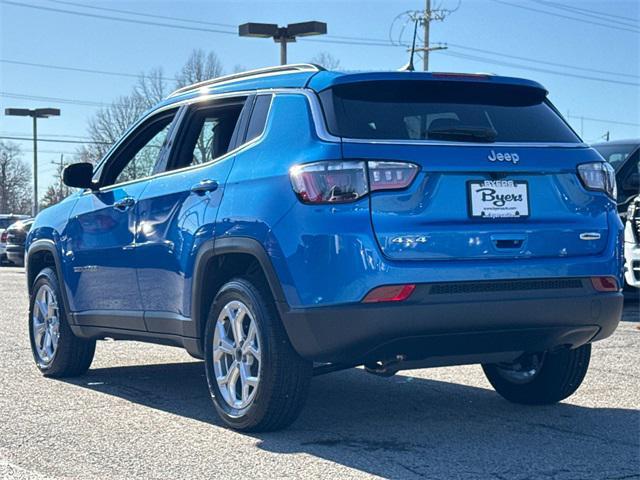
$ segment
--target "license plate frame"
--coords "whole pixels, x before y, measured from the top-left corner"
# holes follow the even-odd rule
[[[530,217],[530,200],[529,183],[524,180],[468,180],[467,185],[467,199],[468,213],[471,218],[485,220],[516,220]],[[478,189],[489,189],[481,193]]]

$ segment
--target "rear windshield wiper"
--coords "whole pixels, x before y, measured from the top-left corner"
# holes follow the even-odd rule
[[[472,142],[494,142],[497,136],[497,132],[491,128],[467,126],[459,126],[457,127],[453,127],[430,129],[427,131],[428,139],[437,140],[471,141]]]

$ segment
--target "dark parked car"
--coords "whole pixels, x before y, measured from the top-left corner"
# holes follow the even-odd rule
[[[8,227],[16,222],[29,218],[25,215],[5,214],[0,214],[0,265],[8,261],[6,253],[6,249],[7,231]]]
[[[631,201],[639,192],[640,186],[640,172],[639,168],[640,146],[640,139],[631,139],[629,140],[620,140],[594,144],[593,147],[601,154],[603,158],[613,166],[615,170],[618,189],[617,194],[618,211],[624,220]]]
[[[33,219],[27,219],[12,224],[6,231],[6,254],[7,260],[18,266],[24,266],[25,241],[28,233],[33,223]]]

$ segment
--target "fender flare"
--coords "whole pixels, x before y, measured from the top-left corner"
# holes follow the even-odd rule
[[[229,237],[209,240],[200,247],[194,261],[194,271],[192,283],[191,317],[195,324],[196,334],[199,338],[202,328],[202,322],[201,299],[204,275],[209,260],[218,256],[231,253],[239,253],[252,255],[258,261],[263,271],[273,297],[276,307],[281,314],[289,310],[283,290],[270,258],[261,243],[251,237]]]
[[[37,239],[30,244],[25,256],[25,272],[29,296],[32,294],[33,284],[37,275],[37,271],[33,276],[30,271],[30,258],[36,253],[45,251],[51,254],[54,260],[54,270],[55,270],[59,285],[59,289],[61,293],[65,311],[71,320],[72,317],[67,296],[67,292],[62,271],[62,265],[59,252],[54,241],[50,239]]]

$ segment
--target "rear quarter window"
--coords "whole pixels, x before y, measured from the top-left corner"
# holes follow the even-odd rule
[[[392,80],[388,81],[361,82],[336,86],[319,93],[330,132],[336,136],[361,139],[460,141],[467,142],[528,142],[579,143],[580,140],[548,101],[544,91],[533,87],[490,83],[475,83],[465,82]]]

